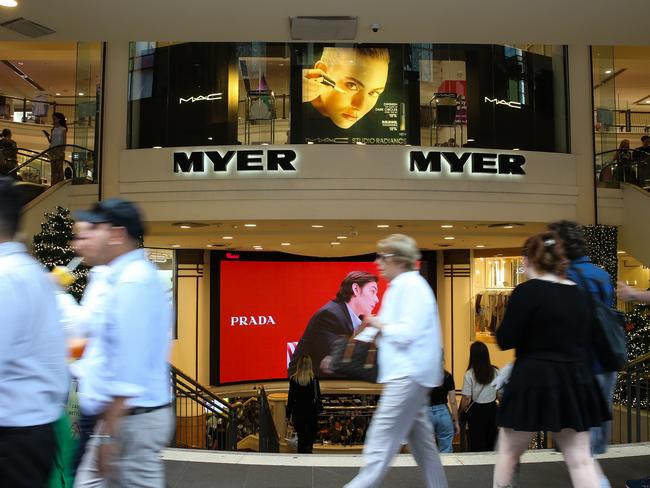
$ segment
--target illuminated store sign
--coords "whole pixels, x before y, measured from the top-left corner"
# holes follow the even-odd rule
[[[294,150],[260,150],[228,150],[222,153],[216,150],[191,152],[188,156],[187,152],[173,152],[173,172],[178,173],[205,173],[211,162],[213,173],[224,173],[228,171],[230,163],[236,163],[229,168],[234,168],[238,172],[261,171],[273,172],[278,171],[297,171],[292,163],[298,157]]]
[[[179,100],[179,104],[188,103],[192,103],[204,101],[214,101],[223,99],[223,95],[222,91],[217,93],[213,93],[206,95],[200,95],[195,97],[193,96],[188,98],[184,98],[180,97]]]
[[[503,100],[504,99],[498,99],[494,98],[494,99],[488,97],[484,97],[484,101],[487,103],[492,103],[495,105],[502,105],[515,109],[521,109],[522,107],[520,102]]]
[[[451,173],[464,173],[468,162],[469,173],[474,174],[525,175],[523,167],[526,161],[525,156],[521,155],[474,152],[468,152],[458,153],[450,151],[410,151],[409,158],[409,172],[417,172],[440,173],[444,171]],[[443,160],[446,164],[443,167]]]

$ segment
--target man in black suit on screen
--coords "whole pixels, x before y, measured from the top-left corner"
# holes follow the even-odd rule
[[[327,377],[330,347],[339,336],[351,336],[360,325],[362,321],[362,316],[370,314],[379,300],[378,293],[377,276],[361,271],[351,271],[342,282],[335,298],[324,305],[312,316],[291,358],[288,368],[288,376],[292,375],[295,371],[299,358],[307,354],[311,356],[315,375],[319,377]]]

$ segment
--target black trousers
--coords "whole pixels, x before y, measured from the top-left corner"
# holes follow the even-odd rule
[[[312,453],[316,434],[316,429],[315,420],[310,419],[308,420],[304,420],[294,421],[294,426],[297,436],[297,453]]]
[[[495,402],[483,404],[474,403],[468,413],[468,439],[469,451],[473,452],[488,451],[493,451],[495,448],[497,434],[496,417],[497,407]]]
[[[53,469],[56,444],[54,429],[52,423],[43,425],[28,427],[0,427],[0,486],[15,488],[46,488]]]
[[[74,456],[70,467],[72,477],[73,479],[84,455],[86,446],[99,418],[99,415],[86,415],[82,414],[79,420],[80,439],[76,446]]]

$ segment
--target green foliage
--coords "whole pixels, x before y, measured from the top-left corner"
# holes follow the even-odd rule
[[[59,206],[52,212],[45,213],[45,220],[41,225],[41,232],[34,236],[33,243],[34,255],[48,270],[52,270],[55,266],[65,266],[76,256],[70,245],[73,235],[72,229],[74,221],[70,218],[68,209]],[[69,288],[69,292],[79,301],[85,287],[89,269],[84,266],[79,266],[74,273],[77,279]]]

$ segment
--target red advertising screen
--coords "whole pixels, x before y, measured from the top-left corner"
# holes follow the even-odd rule
[[[378,274],[374,262],[277,262],[255,261],[220,261],[220,322],[219,326],[220,344],[219,383],[242,382],[286,378],[288,361],[307,324],[314,313],[335,297],[341,283],[350,271],[363,271]],[[386,282],[380,279],[378,295],[381,300],[386,286]],[[380,302],[374,308],[373,313],[378,313]]]

